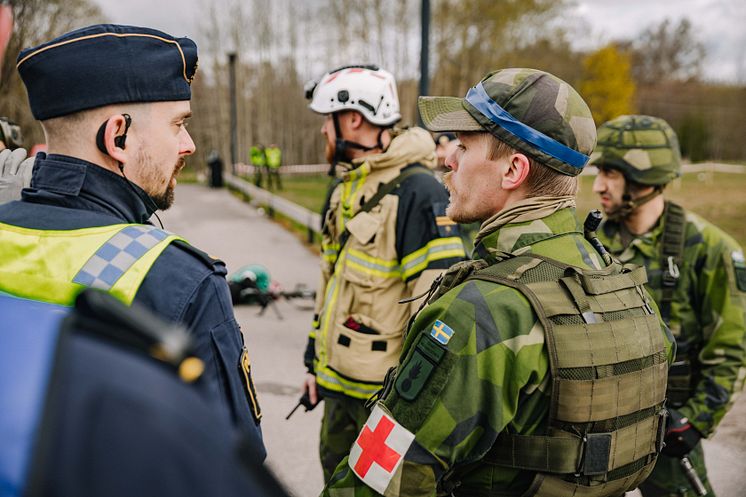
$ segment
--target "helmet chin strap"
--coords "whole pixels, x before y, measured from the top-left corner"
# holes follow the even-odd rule
[[[653,191],[640,197],[633,199],[628,185],[625,185],[625,190],[622,199],[623,202],[621,206],[607,215],[608,218],[615,221],[620,221],[627,218],[637,209],[662,193],[662,188],[658,186],[654,187]]]
[[[342,136],[341,128],[339,122],[338,113],[334,112],[332,115],[335,131],[335,150],[328,174],[330,176],[335,176],[336,168],[337,164],[348,160],[347,153],[348,149],[356,149],[364,151],[369,151],[378,149],[383,150],[382,135],[384,128],[380,128],[378,133],[376,146],[366,146],[353,141],[345,140]]]

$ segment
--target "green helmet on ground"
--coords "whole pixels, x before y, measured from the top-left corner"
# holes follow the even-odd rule
[[[664,185],[681,175],[681,160],[679,143],[675,132],[665,120],[651,116],[639,115],[625,115],[606,122],[598,130],[598,141],[596,149],[591,155],[590,164],[600,167],[616,169],[622,172],[627,179],[643,185],[656,186]]]
[[[426,128],[434,132],[448,131],[463,132],[488,132],[503,142],[562,174],[576,177],[587,163],[596,141],[596,127],[587,104],[571,85],[546,72],[525,68],[509,68],[492,72],[470,89],[464,98],[450,97],[419,97],[418,103],[421,116]]]

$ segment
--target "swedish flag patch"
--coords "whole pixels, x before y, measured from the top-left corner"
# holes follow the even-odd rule
[[[443,345],[447,345],[451,338],[454,332],[454,330],[440,320],[436,320],[431,330],[430,335],[437,341]]]

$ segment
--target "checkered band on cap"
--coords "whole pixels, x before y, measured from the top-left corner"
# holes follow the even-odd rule
[[[167,232],[151,226],[126,226],[109,239],[85,264],[75,276],[72,282],[109,291],[116,283],[135,263],[160,242],[169,236]]]

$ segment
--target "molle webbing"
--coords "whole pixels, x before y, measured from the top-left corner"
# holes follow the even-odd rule
[[[583,270],[535,255],[514,257],[477,272],[469,278],[494,282],[517,289],[528,299],[544,328],[552,379],[552,388],[547,435],[521,435],[502,433],[484,460],[493,464],[547,473],[541,488],[558,478],[571,485],[587,490],[591,480],[597,491],[619,479],[636,480],[642,471],[647,471],[659,451],[664,421],[662,407],[665,397],[667,370],[665,346],[658,319],[649,306],[643,287],[647,280],[643,268],[629,270],[615,264],[602,270]],[[589,495],[607,495],[603,492]]]
[[[659,307],[662,319],[668,326],[671,316],[671,306],[680,276],[679,271],[683,263],[683,257],[685,237],[686,217],[683,208],[671,202],[667,202],[664,217],[664,225],[661,244],[661,265],[662,273],[661,288],[662,292]]]

